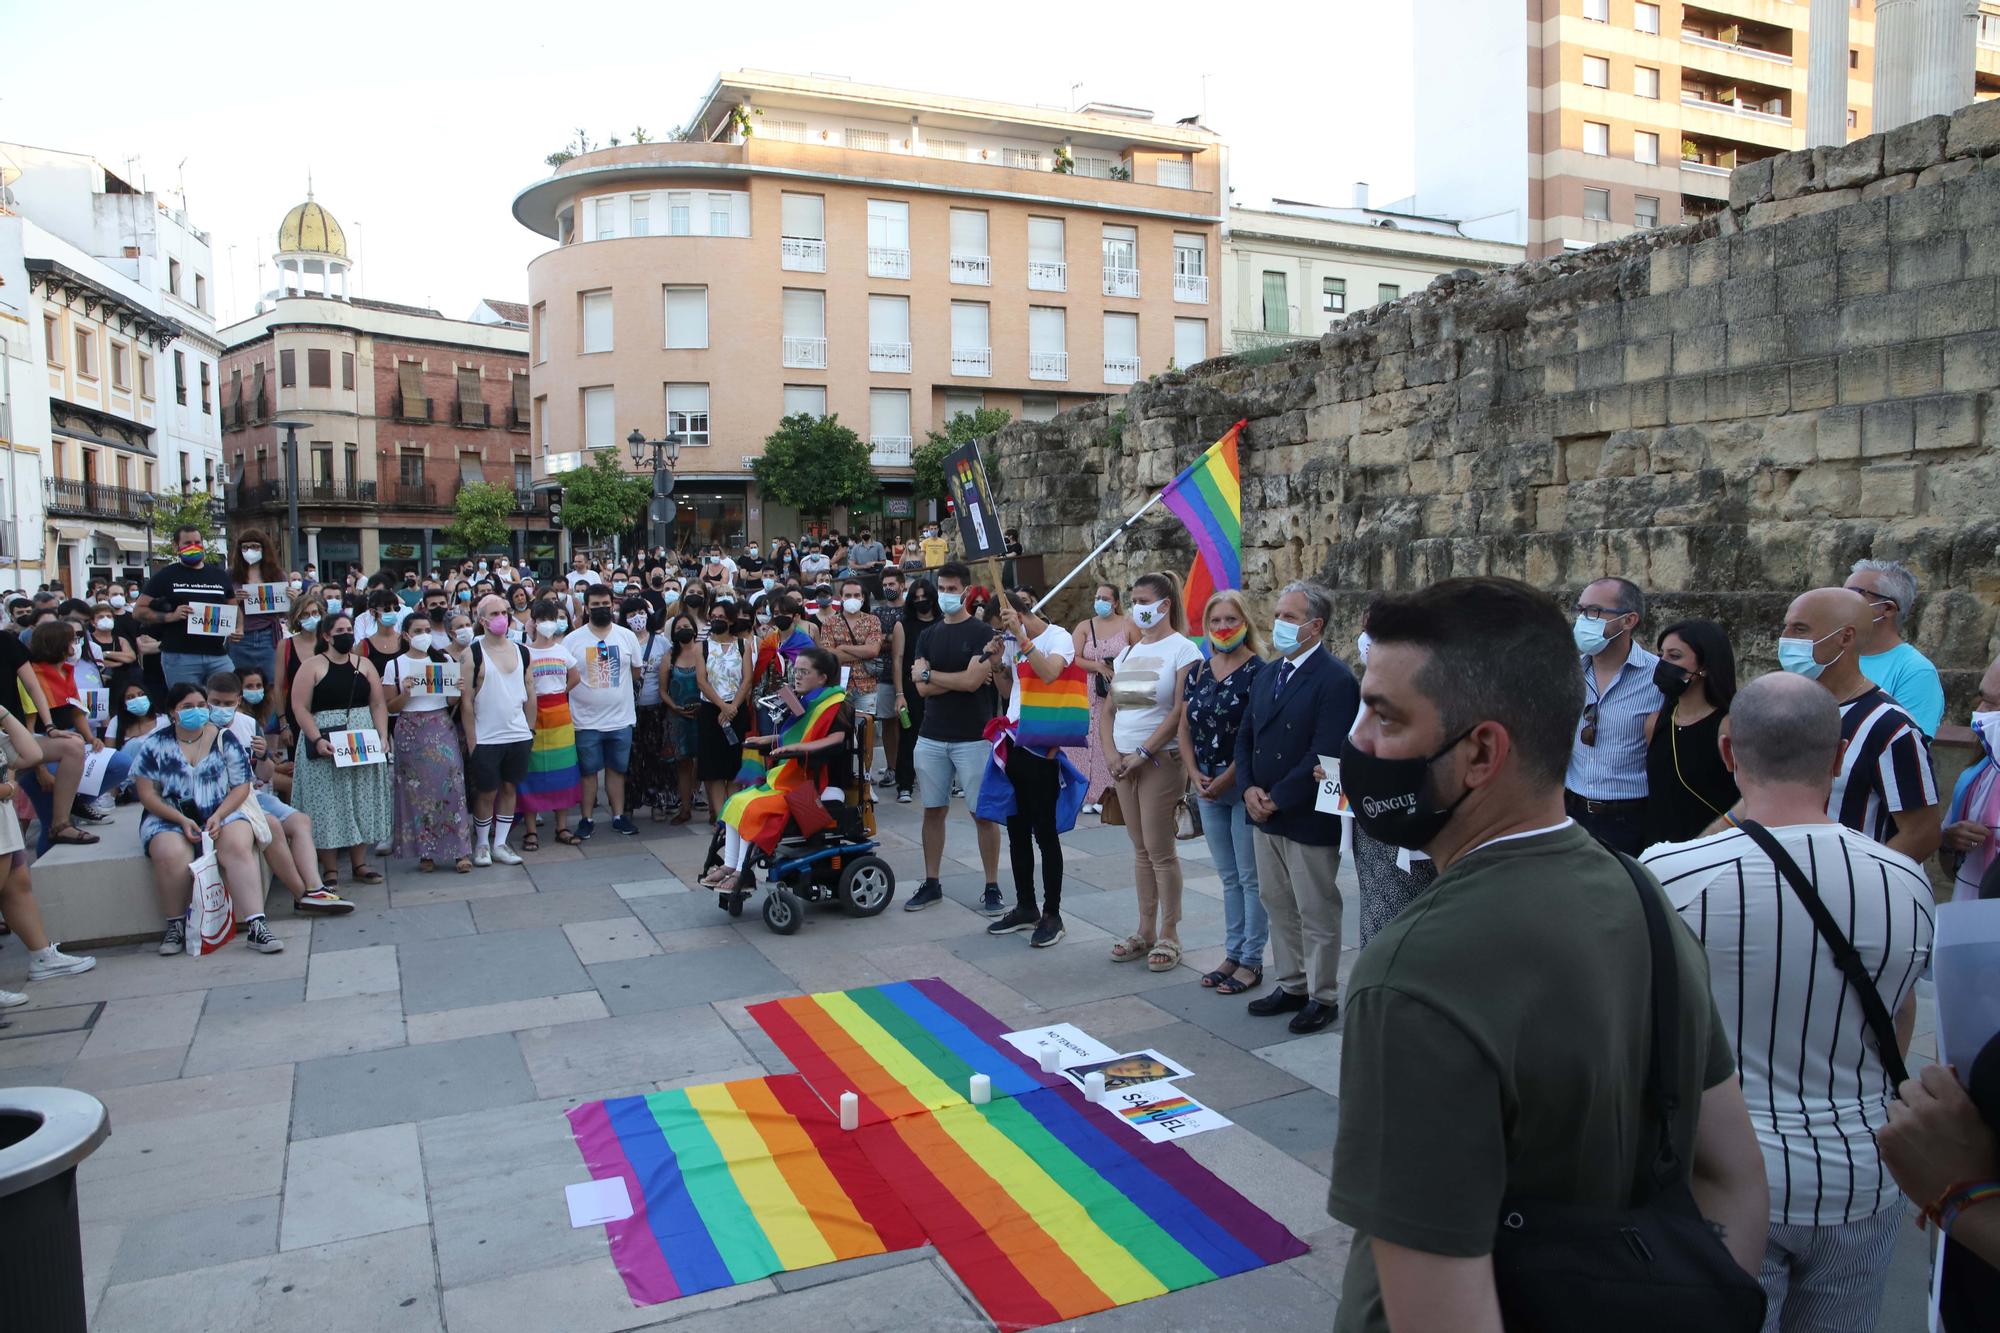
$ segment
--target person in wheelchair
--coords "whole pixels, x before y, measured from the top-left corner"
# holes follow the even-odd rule
[[[845,691],[838,687],[839,666],[831,651],[815,647],[798,653],[790,674],[790,689],[777,691],[755,715],[759,734],[745,738],[745,764],[738,780],[750,783],[726,801],[722,814],[722,860],[699,882],[715,890],[744,890],[754,886],[753,855],[760,851],[769,857],[787,836],[808,836],[831,829],[850,837],[854,831],[843,793],[853,778],[854,711]]]

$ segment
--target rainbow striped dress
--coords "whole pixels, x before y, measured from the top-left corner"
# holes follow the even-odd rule
[[[528,774],[519,786],[517,810],[525,812],[560,811],[581,805],[580,773],[568,695],[567,676],[572,662],[566,649],[559,645],[530,648],[530,684],[536,704],[534,731]]]

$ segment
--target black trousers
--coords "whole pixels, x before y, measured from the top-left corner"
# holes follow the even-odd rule
[[[914,750],[923,717],[923,699],[916,694],[913,686],[906,686],[906,702],[910,718],[909,723],[901,727],[897,752],[893,757],[895,784],[899,791],[913,790],[915,786]]]
[[[1593,814],[1573,798],[1565,802],[1569,813],[1586,832],[1619,850],[1636,857],[1643,849],[1643,811],[1636,806],[1629,810],[1603,811]]]
[[[1042,914],[1059,914],[1064,864],[1056,822],[1060,771],[1055,761],[1034,754],[1018,743],[1010,747],[1006,773],[1015,790],[1016,812],[1005,821],[1018,906],[1035,908],[1034,876],[1037,845],[1041,853],[1043,891]]]

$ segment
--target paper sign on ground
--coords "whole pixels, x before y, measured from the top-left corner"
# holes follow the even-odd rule
[[[1956,1066],[1962,1081],[1970,1076],[1975,1059],[2000,1029],[2000,898],[1944,903],[1936,910],[1933,964],[1937,995],[1937,1045],[1941,1063]]]
[[[1085,1087],[1086,1076],[1092,1072],[1103,1072],[1107,1091],[1125,1088],[1175,1077],[1190,1077],[1192,1072],[1155,1050],[1145,1050],[1082,1063],[1065,1067],[1062,1072],[1080,1087]]]
[[[1319,812],[1334,814],[1345,817],[1353,817],[1353,810],[1341,784],[1340,759],[1322,754],[1319,758],[1320,766],[1327,776],[1319,782],[1315,809]]]
[[[457,698],[460,694],[460,664],[449,660],[444,662],[428,662],[415,668],[404,664],[402,677],[409,691],[414,694],[431,694]]]
[[[1059,1023],[1039,1029],[1029,1029],[1001,1034],[1002,1038],[1032,1059],[1039,1059],[1039,1046],[1046,1044],[1053,1046],[1058,1052],[1059,1067],[1077,1063],[1090,1062],[1099,1063],[1117,1058],[1117,1051],[1091,1037],[1073,1024]]]
[[[194,602],[189,604],[189,614],[186,627],[188,634],[209,637],[225,637],[235,632],[239,622],[239,607],[233,603]]]
[[[99,724],[108,722],[110,714],[110,692],[107,688],[79,690],[81,706],[86,710],[90,723]]]
[[[87,750],[77,790],[80,796],[95,797],[102,794],[104,782],[112,759],[119,751],[108,746],[104,748]]]
[[[1124,1087],[1107,1094],[1105,1104],[1126,1124],[1152,1142],[1158,1143],[1187,1137],[1231,1124],[1227,1118],[1191,1098],[1171,1082],[1162,1080]]]
[[[571,1184],[565,1188],[571,1228],[581,1228],[626,1220],[633,1215],[634,1210],[624,1178],[620,1175]]]
[[[385,763],[386,756],[379,734],[372,728],[329,732],[326,737],[331,743],[336,767],[341,768]]]
[[[245,606],[252,613],[288,613],[291,609],[290,590],[286,583],[253,583],[244,585],[239,590],[243,596]]]

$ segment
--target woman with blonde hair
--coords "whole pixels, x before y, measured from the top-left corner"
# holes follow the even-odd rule
[[[1212,652],[1208,660],[1188,666],[1183,687],[1185,703],[1179,734],[1181,752],[1189,766],[1204,835],[1222,885],[1225,914],[1225,957],[1221,966],[1201,977],[1201,984],[1223,995],[1238,995],[1262,983],[1263,950],[1268,938],[1268,918],[1259,894],[1253,834],[1235,770],[1237,740],[1255,682],[1263,666],[1263,644],[1244,593],[1229,588],[1212,593],[1201,613],[1201,626]]]
[[[1098,734],[1134,854],[1138,915],[1138,930],[1110,948],[1114,962],[1145,957],[1150,971],[1167,972],[1179,965],[1182,950],[1176,934],[1181,914],[1183,878],[1176,847],[1176,810],[1187,784],[1179,737],[1188,669],[1201,661],[1201,652],[1187,636],[1180,581],[1171,573],[1157,572],[1140,575],[1131,586],[1130,615],[1138,636],[1114,661],[1107,711],[1098,725]]]

